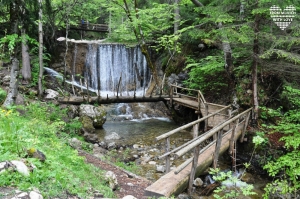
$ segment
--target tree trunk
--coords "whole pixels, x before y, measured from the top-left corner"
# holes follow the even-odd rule
[[[180,1],[181,0],[174,0],[174,34],[176,34],[179,29],[180,21],[180,12],[179,5],[178,5]]]
[[[10,106],[14,104],[16,100],[18,93],[18,82],[19,66],[19,62],[15,57],[12,61],[12,64],[10,78],[10,84],[9,91],[5,100],[3,104],[4,107]]]
[[[43,93],[42,83],[43,73],[43,40],[43,35],[42,18],[42,0],[38,0],[39,2],[39,23],[38,27],[39,35],[39,71],[38,84],[38,88],[39,98],[41,98]]]
[[[253,117],[253,124],[255,125],[257,124],[258,112],[259,105],[257,91],[257,69],[258,63],[259,45],[258,37],[259,29],[259,16],[257,14],[255,15],[254,30],[255,36],[253,44],[253,54],[252,73],[252,77],[253,95],[253,107],[254,109],[252,119]]]
[[[27,85],[28,81],[30,81],[31,77],[30,57],[28,50],[29,52],[29,50],[27,42],[26,34],[24,29],[22,29],[22,71],[21,69],[23,79]]]
[[[18,82],[19,66],[19,62],[17,58],[16,57],[16,53],[17,49],[15,46],[14,49],[11,53],[11,57],[12,63],[10,78],[10,84],[9,91],[3,104],[4,107],[10,106],[14,104],[16,100],[16,98],[18,94]],[[19,1],[12,1],[10,4],[10,14],[11,30],[11,34],[17,34],[18,32],[18,9],[20,6]]]

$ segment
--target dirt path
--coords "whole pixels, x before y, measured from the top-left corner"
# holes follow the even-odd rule
[[[144,178],[138,176],[115,166],[102,161],[98,158],[85,152],[81,151],[80,150],[79,155],[84,156],[86,157],[86,161],[89,163],[93,164],[95,166],[107,171],[111,171],[115,173],[116,176],[118,181],[119,187],[115,192],[115,193],[119,199],[127,195],[131,195],[139,199],[146,198],[148,197],[144,197],[144,192],[145,188],[149,186],[152,182]]]

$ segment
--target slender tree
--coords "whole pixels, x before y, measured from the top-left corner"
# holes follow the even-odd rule
[[[39,4],[39,21],[38,25],[39,41],[39,69],[38,86],[38,92],[39,98],[41,98],[43,93],[42,81],[43,77],[43,70],[44,72],[43,63],[43,29],[42,12],[42,0],[38,0]]]
[[[17,48],[15,44],[13,48],[10,52],[11,60],[12,61],[11,74],[10,85],[8,94],[3,104],[3,106],[8,106],[13,105],[16,101],[16,100],[18,93],[18,83],[19,65],[19,61],[17,58]],[[17,35],[18,31],[19,14],[19,9],[21,6],[21,2],[17,0],[9,2],[10,8],[10,16],[11,30],[11,34]]]

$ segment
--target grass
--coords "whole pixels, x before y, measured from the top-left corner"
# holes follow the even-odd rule
[[[115,197],[112,191],[107,185],[104,179],[102,171],[92,165],[86,164],[83,158],[78,155],[76,150],[70,147],[67,141],[71,136],[64,131],[68,130],[69,132],[78,128],[78,124],[69,125],[59,119],[66,113],[53,105],[37,103],[34,103],[26,107],[16,107],[6,110],[0,108],[0,162],[8,160],[18,160],[25,159],[28,164],[33,164],[37,167],[27,178],[17,172],[7,171],[1,174],[0,181],[0,186],[12,186],[22,190],[28,190],[32,188],[38,188],[45,198],[64,196],[67,193],[86,198],[91,195],[94,190],[98,190],[106,197]],[[43,163],[34,158],[26,158],[26,150],[31,147],[35,148],[43,152],[46,156],[47,160]],[[19,112],[23,113],[22,116]]]
[[[125,163],[124,160],[130,156],[130,149],[126,148],[121,154],[121,157],[120,154],[116,151],[118,150],[112,150],[107,153],[104,158],[105,160],[110,162],[115,165],[128,171],[134,173],[138,175],[140,173],[140,169],[136,163],[134,162],[129,162]]]

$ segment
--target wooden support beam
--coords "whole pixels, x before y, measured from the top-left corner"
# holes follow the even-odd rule
[[[121,73],[118,84],[117,89],[117,97],[118,99],[118,95],[121,81],[122,77],[122,73]]]
[[[166,173],[169,173],[170,171],[170,155],[166,156]],[[170,150],[170,137],[167,137],[166,140],[166,152],[169,152]]]
[[[251,112],[249,112],[246,117],[245,125],[244,126],[241,137],[240,138],[240,139],[241,144],[244,140],[244,138],[247,126],[248,126],[249,119],[251,114]]]
[[[205,124],[204,131],[207,131],[208,127],[208,117],[205,121]],[[207,117],[208,113],[208,104],[205,103],[205,114]],[[222,109],[221,108],[221,110],[222,110]]]
[[[219,130],[217,134],[217,138],[216,145],[214,153],[213,168],[216,169],[218,164],[218,159],[220,151],[220,150],[222,139],[223,130]]]
[[[237,126],[238,126],[239,121],[238,118],[235,122],[235,124],[234,124],[231,136],[229,147],[229,154],[232,154],[233,152],[234,145],[235,139],[234,141],[235,134],[237,130]]]

